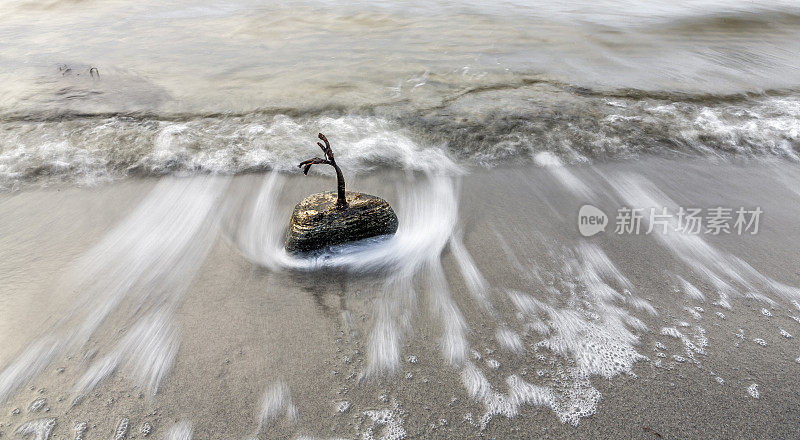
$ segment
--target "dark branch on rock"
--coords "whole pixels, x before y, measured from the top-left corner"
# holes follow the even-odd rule
[[[337,196],[336,209],[346,209],[348,206],[345,193],[345,180],[340,168],[335,162],[334,155],[329,142],[325,136],[321,133],[318,134],[319,139],[323,141],[324,145],[320,142],[316,143],[322,150],[325,155],[325,159],[317,157],[302,162],[297,166],[304,169],[303,171],[306,176],[311,166],[317,164],[327,164],[333,166],[337,175]]]

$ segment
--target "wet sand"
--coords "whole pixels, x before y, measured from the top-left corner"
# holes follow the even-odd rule
[[[9,437],[27,421],[55,417],[51,438],[74,438],[74,424],[88,422],[84,438],[110,438],[127,418],[126,438],[141,438],[145,422],[154,437],[182,438],[176,427],[191,426],[194,438],[483,438],[785,438],[800,430],[800,391],[796,382],[800,307],[798,260],[800,167],[783,162],[643,159],[581,167],[532,167],[473,171],[466,177],[435,177],[387,172],[349,179],[350,189],[384,196],[413,228],[407,241],[373,246],[396,246],[400,262],[380,253],[381,263],[370,267],[366,252],[356,263],[337,260],[301,270],[273,255],[248,253],[241,243],[269,246],[269,233],[251,228],[253,219],[265,218],[281,230],[296,200],[332,185],[328,177],[285,176],[271,186],[267,175],[129,180],[91,188],[32,189],[0,195],[0,369],[0,433]],[[612,224],[604,233],[584,239],[577,230],[577,209],[589,202],[611,215],[637,198],[625,189],[635,185],[652,199],[689,207],[760,207],[764,211],[758,235],[704,235],[690,246],[649,235],[615,235]],[[42,369],[28,378],[9,369],[39,337],[50,334],[65,340],[47,361],[24,364]],[[81,394],[82,379],[106,360],[117,366]],[[98,316],[104,316],[84,341],[77,329]],[[267,212],[256,203],[267,188],[275,198]],[[499,340],[501,330],[518,337],[519,346]],[[692,297],[680,279],[690,282],[706,299]],[[100,315],[106,298],[119,298],[107,315]],[[570,404],[588,412],[572,419]],[[500,398],[479,385],[483,376]],[[30,407],[39,398],[48,399],[37,412]],[[455,205],[435,198],[455,194]],[[82,262],[93,262],[94,271],[82,271]],[[519,307],[536,301],[536,312]],[[406,214],[412,209],[423,217],[415,220]],[[747,392],[757,383],[758,399]],[[450,215],[455,223],[436,221]]]

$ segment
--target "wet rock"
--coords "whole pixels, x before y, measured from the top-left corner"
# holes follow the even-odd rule
[[[386,201],[378,197],[356,192],[346,192],[347,208],[336,209],[337,194],[333,192],[325,192],[308,196],[295,207],[287,234],[285,245],[287,251],[291,253],[302,253],[340,244],[377,236],[395,233],[398,227],[397,216]]]

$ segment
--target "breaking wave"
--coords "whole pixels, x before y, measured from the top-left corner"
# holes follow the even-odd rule
[[[735,157],[778,157],[797,161],[800,156],[800,99],[789,96],[732,96],[674,100],[668,96],[656,97],[574,91],[569,102],[553,101],[556,96],[535,84],[504,89],[481,89],[462,94],[436,108],[410,114],[370,111],[370,115],[348,114],[299,115],[255,113],[239,115],[192,115],[176,118],[152,116],[81,116],[33,119],[7,117],[0,120],[0,187],[8,189],[31,183],[71,182],[89,184],[129,176],[207,173],[234,174],[267,170],[296,171],[296,164],[317,153],[314,143],[317,130],[328,134],[346,173],[356,174],[387,167],[405,170],[458,174],[468,167],[526,163],[536,164],[536,156],[548,152],[568,164],[634,159],[643,155]],[[514,102],[523,99],[539,99],[535,105],[499,107],[501,102]]]

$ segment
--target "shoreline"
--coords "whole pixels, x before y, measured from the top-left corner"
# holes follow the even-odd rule
[[[160,437],[181,421],[191,424],[195,438],[351,437],[404,431],[408,438],[486,438],[533,435],[554,438],[632,435],[657,438],[782,436],[799,430],[800,420],[791,413],[800,403],[792,378],[798,355],[793,341],[778,330],[800,336],[800,324],[789,318],[800,314],[787,295],[763,286],[758,290],[775,304],[751,296],[732,279],[731,310],[719,304],[718,287],[703,273],[728,265],[747,283],[799,286],[800,276],[793,266],[800,237],[792,226],[800,213],[790,182],[800,180],[800,168],[793,163],[749,161],[745,164],[650,159],[639,161],[556,168],[514,167],[479,171],[435,186],[422,174],[410,182],[400,173],[376,174],[350,180],[352,189],[385,197],[403,220],[403,208],[413,202],[431,201],[430,217],[414,223],[422,237],[438,237],[433,220],[447,215],[446,205],[427,195],[454,189],[456,213],[451,238],[443,237],[441,257],[422,261],[409,289],[388,290],[391,268],[361,275],[358,265],[307,272],[259,267],[238,248],[254,202],[264,188],[264,176],[254,174],[229,178],[131,179],[95,188],[29,190],[0,199],[0,217],[7,218],[0,256],[3,280],[0,368],[5,368],[35,338],[48,330],[81,295],[61,268],[88,254],[102,263],[89,287],[129,276],[134,265],[117,266],[131,253],[123,247],[146,243],[135,262],[149,263],[133,281],[146,296],[125,289],[119,306],[79,350],[66,351],[0,406],[0,432],[9,436],[24,422],[45,417],[57,417],[53,438],[71,434],[74,422],[89,421],[86,439],[111,435],[123,418],[129,419],[128,438],[140,438],[142,423],[150,423],[153,436]],[[653,185],[641,189],[658,201],[662,192],[680,206],[762,206],[764,221],[757,236],[701,236],[712,257],[689,267],[686,258],[696,258],[654,236],[578,235],[575,217],[580,206],[588,201],[609,213],[631,201],[614,190],[629,175],[641,176]],[[75,406],[70,406],[76,385],[97,360],[111,354],[149,313],[167,313],[167,327],[158,337],[175,337],[179,347],[155,395],[136,383],[140,365],[121,354],[119,367]],[[563,386],[578,386],[582,396],[601,395],[593,413],[574,426],[560,422],[558,412],[532,399],[516,408],[513,417],[494,415],[483,432],[478,425],[488,407],[464,385],[464,367],[470,364],[479,370],[497,393],[509,393],[508,380],[512,375],[558,394]],[[570,336],[566,312],[579,313],[580,323],[609,333],[608,345],[640,355],[625,372],[626,354],[600,366],[616,372],[610,380],[593,373],[587,380],[569,371],[593,371],[579,355],[591,357],[585,332]],[[384,306],[395,312],[399,361],[394,372],[359,379],[375,361],[374,340],[393,345],[374,333]],[[332,187],[328,176],[283,176],[272,213],[255,213],[280,220],[304,194]],[[195,225],[196,234],[179,238],[145,226],[173,220]],[[460,314],[468,347],[466,359],[452,363],[459,322],[442,304],[450,304]],[[510,291],[541,302],[539,313],[521,320]],[[147,201],[164,203],[164,212],[142,212],[142,230],[120,229]],[[206,220],[177,216],[182,207],[220,198],[203,211]],[[524,351],[514,352],[496,338],[502,328],[519,335]],[[485,282],[484,292],[491,311],[481,306],[480,282],[465,275],[470,260]],[[688,296],[676,277],[689,281],[706,296],[703,301]],[[270,415],[263,419],[262,395],[277,390]],[[200,263],[183,267],[181,258],[163,260],[172,248]],[[73,329],[94,310],[82,310],[60,328]],[[175,272],[175,296],[163,289],[161,278]],[[29,411],[31,402],[46,397],[49,410]],[[121,247],[101,248],[98,243],[117,235]],[[567,350],[540,344],[560,336]],[[452,237],[462,236],[466,254],[457,252]],[[752,267],[762,279],[737,266],[736,257]],[[664,328],[676,328],[687,340],[664,334]],[[110,249],[123,260],[101,261]],[[758,400],[747,393],[757,383]],[[536,318],[546,327],[530,327]],[[154,284],[141,284],[154,275]],[[284,383],[290,398],[280,392]]]

